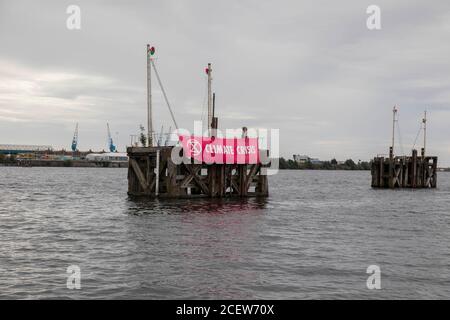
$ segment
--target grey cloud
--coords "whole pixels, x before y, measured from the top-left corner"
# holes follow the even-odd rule
[[[376,1],[382,11],[382,31],[368,31],[365,25],[367,16],[365,10],[372,2],[350,1],[185,1],[122,1],[110,2],[76,1],[82,11],[82,30],[70,31],[65,28],[66,8],[70,1],[13,1],[1,0],[0,5],[0,60],[19,66],[24,74],[0,72],[5,77],[41,85],[34,102],[20,90],[0,85],[0,142],[53,144],[68,147],[75,122],[80,122],[80,135],[85,147],[100,148],[105,146],[105,122],[110,122],[114,132],[119,131],[122,147],[141,122],[145,124],[145,45],[149,42],[157,47],[157,64],[180,124],[188,128],[204,114],[205,75],[203,69],[209,61],[213,63],[214,81],[221,126],[235,128],[243,125],[280,128],[281,150],[285,157],[295,153],[306,153],[323,158],[343,158],[367,159],[379,153],[385,153],[389,144],[391,108],[395,103],[400,106],[402,136],[406,151],[414,140],[423,110],[428,107],[430,114],[430,151],[438,153],[443,164],[450,165],[449,125],[450,43],[450,4],[446,1]],[[26,79],[27,71],[33,74],[48,73],[77,74],[77,79],[46,83]],[[155,127],[171,125],[169,116],[159,92],[155,92]],[[61,103],[64,113],[40,100],[49,96],[52,103]],[[17,97],[17,103],[12,102],[8,97]]]

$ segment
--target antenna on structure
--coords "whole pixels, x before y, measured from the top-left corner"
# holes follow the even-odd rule
[[[147,112],[148,112],[147,117],[147,127],[148,131],[147,135],[148,139],[148,146],[152,147],[153,145],[153,130],[152,107],[152,93],[151,78],[151,74],[152,56],[153,56],[155,52],[155,48],[150,46],[151,45],[147,44],[147,95],[148,93],[147,102],[148,109]]]
[[[423,153],[424,157],[426,153],[427,139],[427,111],[425,111],[424,114],[423,122],[424,138]]]
[[[392,136],[392,143],[390,153],[390,155],[394,156],[395,142],[395,125],[398,120],[397,117],[398,111],[397,106],[394,106],[393,111],[393,119]]]
[[[212,111],[211,131],[211,136],[212,136],[216,137],[217,135],[218,123],[218,119],[215,115],[215,101],[216,101],[215,97],[216,97],[215,93],[213,93]]]
[[[213,122],[215,117],[215,93],[213,93],[213,97],[212,108],[212,119],[213,119],[211,123],[212,123],[212,127],[214,128]]]
[[[208,78],[208,132],[209,136],[211,136],[212,120],[213,115],[212,114],[212,103],[213,105],[212,96],[212,70],[211,63],[208,63],[208,68],[207,66],[206,71]]]
[[[170,113],[171,117],[176,128],[178,129],[178,125],[176,121],[170,104],[165,90],[159,75],[158,71],[154,62],[153,56],[155,52],[155,48],[147,44],[147,80],[148,102],[148,145],[153,146],[153,129],[152,106],[152,93],[151,78],[151,74],[152,66],[155,73],[157,80]],[[157,141],[157,143],[161,143],[161,141]]]

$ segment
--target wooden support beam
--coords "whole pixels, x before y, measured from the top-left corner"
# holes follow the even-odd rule
[[[219,186],[217,195],[220,197],[222,197],[225,195],[226,191],[226,183],[225,168],[226,168],[223,164],[221,167],[220,165],[217,171],[217,179]]]
[[[401,181],[402,169],[402,165],[400,164],[401,165],[396,165],[394,166],[393,179],[393,186],[391,187],[395,188],[397,186],[401,187]]]
[[[199,166],[201,170],[201,165],[193,165],[187,164],[189,165],[185,165],[186,168],[193,177],[193,178],[196,183],[200,188],[205,195],[209,195],[209,189],[207,185],[202,181],[201,177],[199,177],[197,173],[199,169]]]
[[[433,159],[433,163],[432,167],[433,177],[431,186],[432,188],[436,188],[437,186],[437,171],[438,161],[437,157],[434,157]]]
[[[171,157],[172,147],[149,147],[145,148],[128,148],[129,161],[128,168],[128,194],[134,196],[139,196],[143,195],[150,196],[154,194],[156,183],[155,164],[156,153],[160,154],[159,168],[160,166],[158,183],[159,187],[158,193],[160,197],[207,196],[212,197],[261,195],[268,194],[267,176],[261,175],[261,165],[231,164],[216,164],[208,165],[204,163],[200,164],[188,163],[176,164],[172,162]],[[203,168],[208,168],[208,172],[207,176],[202,176],[199,171]],[[255,192],[247,192],[255,185]],[[192,191],[188,194],[188,188]]]
[[[136,160],[132,158],[129,159],[132,168],[144,192],[146,192],[148,189],[148,185],[144,175],[138,164]]]
[[[247,190],[249,189],[254,177],[256,177],[255,176],[260,168],[260,165],[256,164],[252,164],[254,165],[250,165],[250,171],[248,175],[246,177],[245,185],[245,189]]]
[[[217,189],[216,182],[216,171],[217,165],[215,164],[210,164],[207,169],[208,173],[209,195],[211,197],[215,197],[217,193],[216,187]]]
[[[378,187],[384,187],[384,159],[385,158],[381,157],[379,163],[379,180]]]
[[[409,168],[407,167],[409,167],[407,162],[406,159],[403,159],[402,165],[404,169],[403,176],[402,187],[405,188],[408,186]]]
[[[413,150],[412,157],[412,175],[411,179],[412,183],[412,188],[416,188],[417,186],[417,150]]]
[[[239,189],[239,195],[242,196],[247,195],[246,182],[247,173],[246,175],[247,167],[247,166],[243,164],[239,164],[238,167],[238,177],[239,183],[238,181]]]
[[[185,175],[183,179],[180,183],[180,187],[183,188],[187,188],[192,181],[193,179],[193,175],[189,174],[188,174],[186,175]]]
[[[166,184],[167,192],[169,196],[174,197],[179,196],[181,192],[180,189],[179,185],[177,183],[177,167],[170,158],[168,158],[167,163],[167,169],[168,173],[166,179]]]

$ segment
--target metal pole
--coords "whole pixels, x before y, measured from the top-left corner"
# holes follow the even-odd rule
[[[424,156],[426,153],[427,136],[427,111],[425,111],[424,114],[423,125],[424,123]]]
[[[213,93],[213,97],[212,108],[212,118],[216,117],[215,116],[215,93]]]
[[[211,135],[211,131],[212,115],[212,96],[211,81],[212,79],[211,74],[212,72],[211,63],[208,63],[208,131],[209,135]]]
[[[151,81],[151,61],[150,46],[151,45],[147,44],[147,81],[148,103],[148,124],[147,122],[148,130],[148,146],[152,147],[153,145],[153,139],[152,135],[153,131],[152,114],[152,102]]]
[[[395,139],[395,126],[397,110],[396,106],[394,106],[393,111],[393,120],[392,137],[392,151],[394,155]]]

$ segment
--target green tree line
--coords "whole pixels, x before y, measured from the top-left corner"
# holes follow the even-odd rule
[[[309,161],[305,163],[299,163],[291,159],[286,160],[282,156],[279,160],[279,169],[287,169],[310,170],[371,170],[371,163],[369,162],[360,161],[356,163],[351,159],[346,160],[344,163],[340,164],[338,162],[335,158],[330,161],[324,161],[320,163],[312,163]]]

